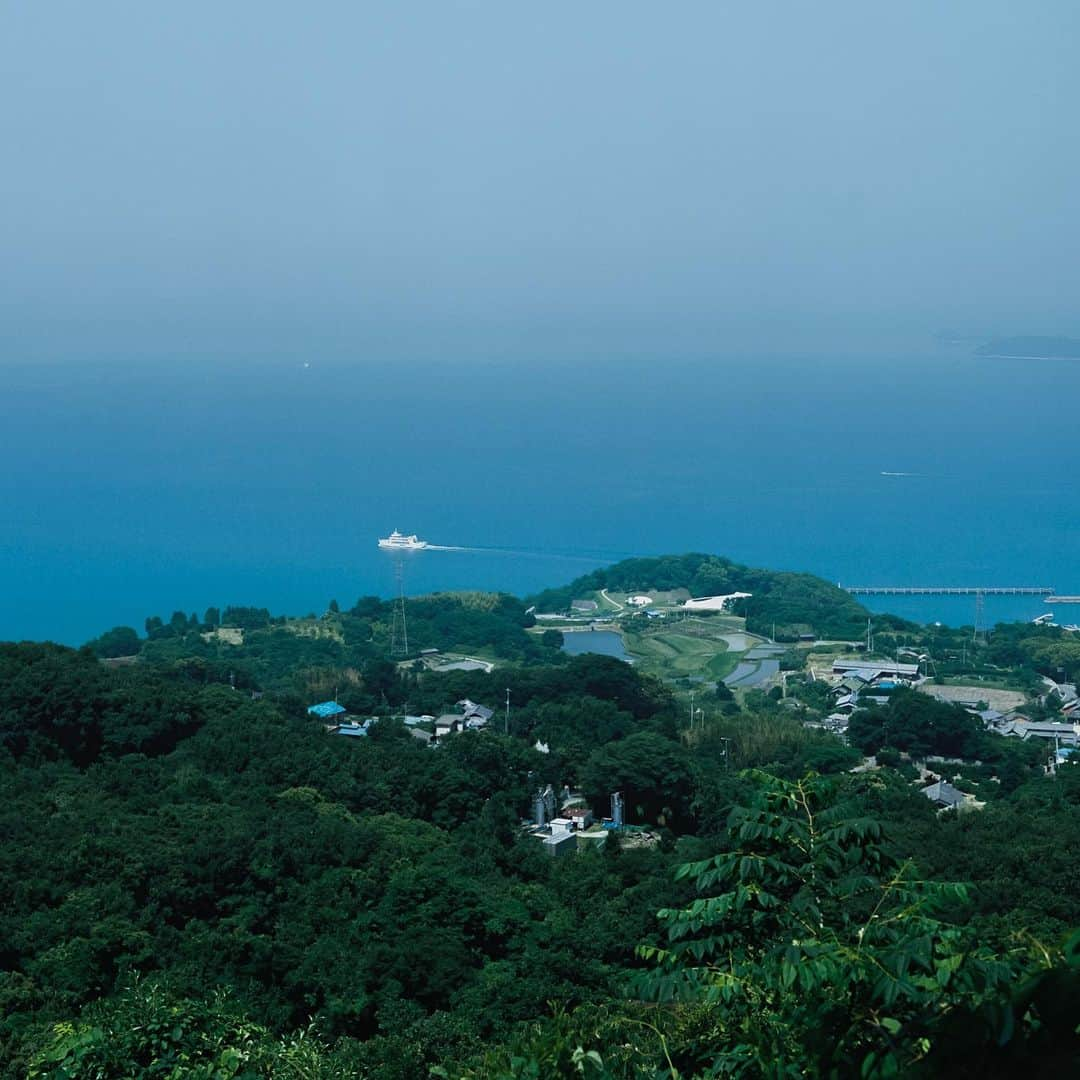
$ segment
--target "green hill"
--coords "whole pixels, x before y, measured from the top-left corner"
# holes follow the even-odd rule
[[[646,558],[632,558],[589,573],[563,587],[544,591],[529,599],[539,612],[568,612],[572,601],[586,593],[606,589],[622,592],[686,589],[695,597],[748,591],[752,597],[735,605],[734,612],[746,616],[749,631],[771,635],[774,624],[777,638],[792,638],[806,632],[822,637],[855,638],[861,636],[869,612],[839,587],[811,574],[750,568],[720,556],[697,553]]]

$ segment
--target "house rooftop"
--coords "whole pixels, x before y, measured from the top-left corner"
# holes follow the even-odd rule
[[[324,719],[345,714],[347,710],[341,705],[335,701],[326,701],[308,707],[307,713],[318,717]]]
[[[965,794],[946,781],[942,780],[922,790],[922,794],[932,801],[943,807],[956,807],[967,801]]]
[[[872,672],[874,678],[887,674],[903,678],[917,678],[919,673],[919,665],[885,661],[865,660],[846,661],[837,659],[833,663],[833,674],[854,674],[865,679],[864,672]]]
[[[366,737],[368,733],[367,725],[355,724],[345,724],[337,727],[334,733],[338,735],[357,737]]]
[[[479,719],[486,722],[492,718],[494,714],[494,710],[486,706],[475,703],[468,699],[464,699],[456,703],[463,711],[463,717],[470,719]]]
[[[1046,721],[1039,722],[1031,721],[1015,720],[1005,724],[1000,728],[1001,734],[1019,736],[1023,738],[1035,737],[1044,738],[1067,738],[1075,741],[1080,735],[1080,726],[1068,722]]]

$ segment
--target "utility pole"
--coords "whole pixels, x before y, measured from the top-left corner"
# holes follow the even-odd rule
[[[506,701],[505,714],[504,733],[508,735],[509,733],[510,705],[510,695],[511,693],[510,688],[506,688]]]
[[[689,712],[690,724],[690,729],[693,730],[694,716],[694,691],[690,690],[690,708]]]

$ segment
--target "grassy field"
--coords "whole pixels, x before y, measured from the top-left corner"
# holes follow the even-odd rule
[[[677,628],[656,630],[645,633],[626,632],[624,638],[627,650],[634,656],[641,669],[664,679],[678,679],[690,676],[700,676],[710,680],[724,679],[737,666],[741,653],[730,650],[727,642],[721,637],[699,632],[681,623]]]
[[[1012,681],[1006,679],[979,675],[968,675],[964,676],[945,676],[939,685],[958,687],[996,689],[1025,693],[1023,689]]]
[[[920,688],[923,692],[940,700],[951,702],[959,702],[972,700],[983,701],[990,707],[1006,713],[1023,707],[1027,696],[1018,690],[996,689],[980,683],[963,685],[938,685],[931,683],[924,683]]]
[[[689,597],[690,593],[686,589],[666,590],[651,589],[643,592],[627,593],[615,590],[607,590],[605,597],[600,590],[586,594],[587,598],[596,600],[601,609],[613,610],[617,608],[627,610],[627,602],[629,595],[648,595],[652,599],[651,607],[660,609],[673,608],[685,602]]]

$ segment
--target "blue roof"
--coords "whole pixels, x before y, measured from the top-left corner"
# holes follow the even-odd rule
[[[335,701],[328,701],[311,706],[307,710],[308,713],[323,718],[327,718],[345,713],[346,709]]]

